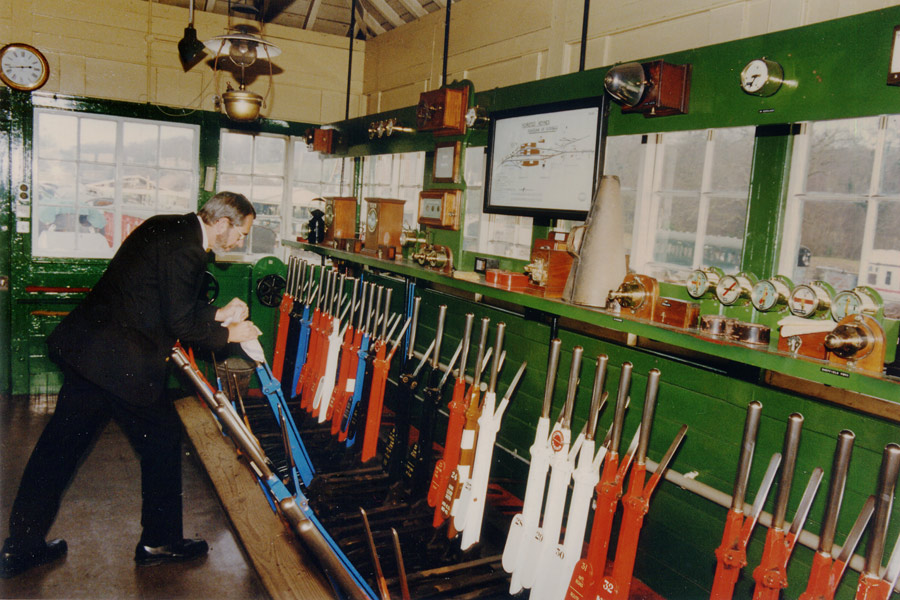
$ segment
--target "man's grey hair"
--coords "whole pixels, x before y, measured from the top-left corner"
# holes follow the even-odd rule
[[[256,212],[251,202],[244,195],[237,193],[225,191],[218,193],[208,200],[197,213],[206,225],[212,225],[222,218],[226,218],[233,226],[240,227],[248,216],[255,217]]]

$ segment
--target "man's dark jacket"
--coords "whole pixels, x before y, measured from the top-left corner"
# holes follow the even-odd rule
[[[184,345],[210,349],[222,349],[227,343],[228,330],[213,319],[217,308],[207,304],[202,294],[207,255],[202,246],[202,228],[195,213],[183,215],[162,215],[149,218],[128,236],[110,262],[104,274],[82,303],[71,312],[47,338],[51,358],[101,387],[130,402],[147,405],[158,401],[166,386],[166,360],[175,342],[179,339]]]

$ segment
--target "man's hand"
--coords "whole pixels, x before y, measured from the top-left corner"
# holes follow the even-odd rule
[[[249,309],[246,303],[235,297],[224,307],[218,309],[215,316],[215,320],[228,324],[244,321],[249,317]]]
[[[227,326],[228,332],[228,342],[239,343],[255,339],[262,333],[251,321],[243,320],[243,321],[232,323]]]

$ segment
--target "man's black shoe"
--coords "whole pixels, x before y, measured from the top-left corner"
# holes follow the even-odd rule
[[[179,542],[167,545],[154,547],[137,544],[135,555],[135,562],[140,566],[147,566],[188,561],[204,555],[208,552],[208,543],[201,539],[184,539]]]
[[[15,544],[7,540],[0,554],[0,578],[6,579],[14,577],[32,568],[52,562],[64,556],[67,551],[67,543],[62,539],[55,539],[41,545],[20,548]]]

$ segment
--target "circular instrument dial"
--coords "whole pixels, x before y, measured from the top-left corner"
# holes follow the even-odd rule
[[[751,275],[744,273],[740,273],[736,275],[726,275],[721,278],[716,286],[716,297],[723,305],[734,305],[740,300],[745,300],[750,297],[752,287],[754,282]]]
[[[862,299],[853,291],[843,291],[835,296],[832,308],[832,316],[835,321],[839,321],[848,315],[855,315],[862,312]]]
[[[792,291],[788,301],[788,305],[790,310],[793,315],[806,318],[827,312],[831,307],[832,303],[833,289],[826,282],[815,281],[808,284],[803,284],[798,286]]]
[[[369,232],[374,232],[377,226],[378,220],[378,212],[375,207],[371,207],[368,211],[367,216],[367,227]]]
[[[831,308],[832,312],[832,318],[838,322],[848,315],[855,315],[863,313],[875,315],[881,306],[880,296],[874,289],[864,286],[859,286],[851,290],[843,291],[836,295]]]
[[[711,267],[694,270],[686,282],[686,290],[690,296],[696,299],[702,298],[710,292],[710,289],[715,287],[722,275],[721,269]]]
[[[781,278],[778,277],[760,281],[753,285],[751,293],[751,302],[756,309],[763,312],[773,311],[784,307],[787,303],[788,297],[790,293],[790,286]]]

